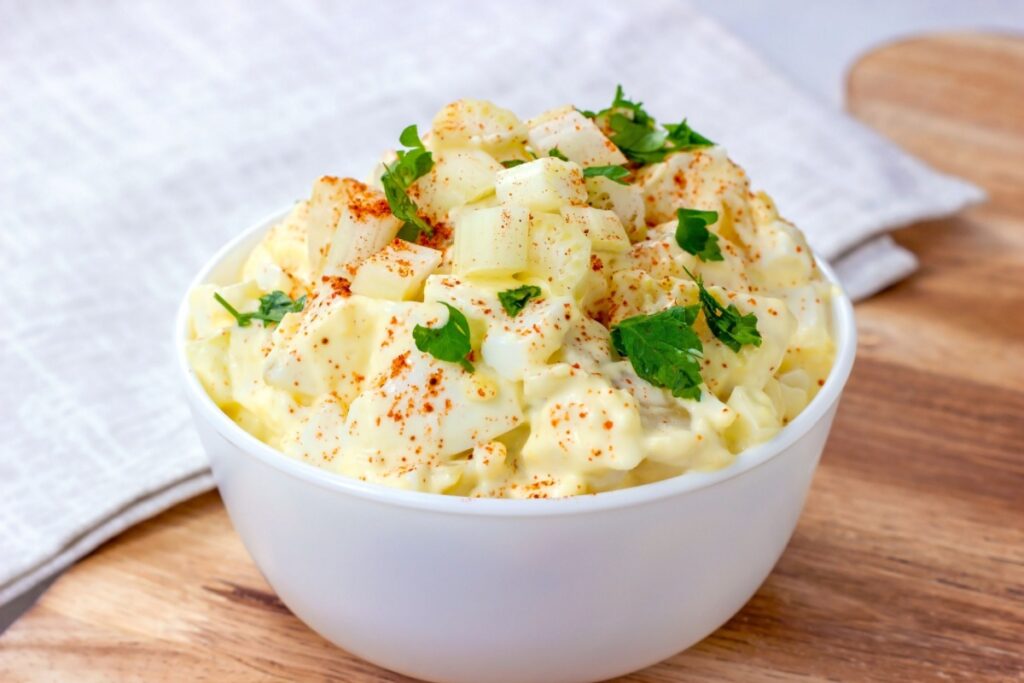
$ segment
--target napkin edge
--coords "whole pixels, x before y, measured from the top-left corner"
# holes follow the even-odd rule
[[[213,489],[215,485],[209,468],[187,475],[161,488],[138,497],[68,541],[60,551],[14,577],[0,588],[0,606],[8,604],[29,591],[35,586],[83,559],[103,544],[134,526],[155,516],[180,503]]]

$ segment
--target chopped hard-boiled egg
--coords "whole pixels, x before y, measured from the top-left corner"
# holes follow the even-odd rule
[[[538,154],[546,154],[555,149],[572,161],[583,167],[625,164],[627,160],[623,154],[602,132],[593,121],[583,115],[572,106],[566,106],[545,113],[527,122],[529,143]]]
[[[576,164],[551,157],[546,157],[497,172],[495,190],[498,201],[504,204],[517,204],[539,212],[557,212],[564,206],[582,206],[586,204],[586,190],[581,169]]]
[[[381,250],[362,261],[356,268],[350,287],[352,293],[378,299],[403,300],[412,298],[422,286],[427,276],[436,270],[442,259],[442,253],[438,250],[412,243],[399,239],[395,239]]]
[[[402,223],[392,215],[384,194],[357,181],[326,176],[316,182],[309,202],[308,235],[307,241],[310,264],[314,275],[347,275],[347,268],[376,253],[395,237]]]
[[[718,146],[686,127],[661,130],[641,107],[618,97],[612,107],[593,114],[562,106],[527,120],[486,101],[460,100],[444,107],[421,138],[413,125],[399,136],[403,149],[386,154],[367,183],[328,176],[251,250],[233,282],[198,286],[190,295],[189,363],[212,400],[244,429],[290,456],[347,476],[404,489],[470,496],[536,498],[595,493],[727,465],[745,450],[771,438],[811,401],[832,366],[831,286],[822,278],[802,233],[780,216],[768,195],[752,192],[746,175]]]
[[[446,106],[435,116],[431,129],[430,145],[432,150],[459,149],[468,148],[481,150],[500,159],[521,157],[527,138],[527,128],[512,112],[486,101],[476,100],[459,100]],[[509,156],[501,156],[503,152]]]
[[[510,276],[523,271],[527,268],[530,221],[530,212],[525,207],[513,204],[488,208],[466,209],[459,212],[455,219],[454,268],[456,273],[469,277],[493,277]]]
[[[470,148],[440,151],[434,154],[434,167],[412,187],[411,193],[419,208],[435,223],[444,222],[450,210],[478,200],[495,191],[496,178],[503,168],[499,163],[484,151]]]
[[[579,228],[589,239],[594,250],[620,253],[629,251],[631,246],[630,241],[617,215],[611,211],[585,207],[570,206],[562,208],[562,215],[566,222]]]

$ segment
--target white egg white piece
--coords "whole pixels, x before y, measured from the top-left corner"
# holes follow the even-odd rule
[[[189,362],[210,397],[244,429],[287,455],[351,478],[416,491],[469,496],[539,498],[596,493],[729,465],[745,450],[770,439],[809,404],[830,371],[835,351],[830,321],[832,289],[819,272],[805,238],[717,144],[692,145],[642,157],[611,130],[608,113],[589,114],[564,105],[524,121],[490,102],[466,99],[446,105],[414,144],[408,135],[371,170],[369,184],[327,175],[252,249],[233,281],[199,286],[190,294]],[[677,307],[692,307],[686,335],[656,325],[624,342],[621,329]],[[685,338],[701,382],[685,390],[677,346]],[[677,218],[679,209],[706,211],[697,228]],[[408,203],[387,185],[401,176]],[[409,231],[410,210],[428,227]]]

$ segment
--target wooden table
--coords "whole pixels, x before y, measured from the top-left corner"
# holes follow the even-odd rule
[[[938,167],[974,180],[990,192],[990,202],[958,218],[909,228],[897,238],[919,256],[923,267],[914,277],[856,308],[861,332],[860,355],[796,536],[771,576],[750,603],[724,627],[691,650],[626,679],[631,681],[936,680],[1004,681],[1024,678],[1024,247],[1024,39],[950,35],[887,46],[861,60],[849,79],[849,108],[858,117]],[[106,681],[137,680],[249,681],[316,680],[395,681],[402,678],[362,662],[323,641],[288,612],[251,563],[214,493],[180,506],[118,538],[66,573],[29,613],[0,638],[0,680]]]

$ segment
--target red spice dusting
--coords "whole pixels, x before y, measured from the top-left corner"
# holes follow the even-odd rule
[[[409,367],[407,360],[410,352],[407,351],[398,355],[392,360],[390,372],[390,378],[394,379],[400,375],[404,369]]]
[[[392,214],[390,208],[382,193],[354,179],[347,178],[341,181],[346,187],[348,198],[347,207],[357,222],[365,222],[369,218],[383,218]]]
[[[398,266],[397,272],[400,277],[407,278],[413,274],[413,267],[411,262],[406,259],[398,259],[396,262]],[[395,240],[399,242],[403,240]]]
[[[335,298],[339,296],[348,298],[351,294],[351,283],[346,277],[325,275],[320,280],[331,287],[331,297]]]
[[[428,235],[425,231],[419,235],[417,242],[421,245],[437,249],[442,250],[452,242],[453,238],[453,232],[452,228],[442,222],[432,226],[434,231]]]
[[[612,421],[610,420],[606,420],[603,424],[604,429],[606,430],[610,430],[612,429],[614,425]]]

